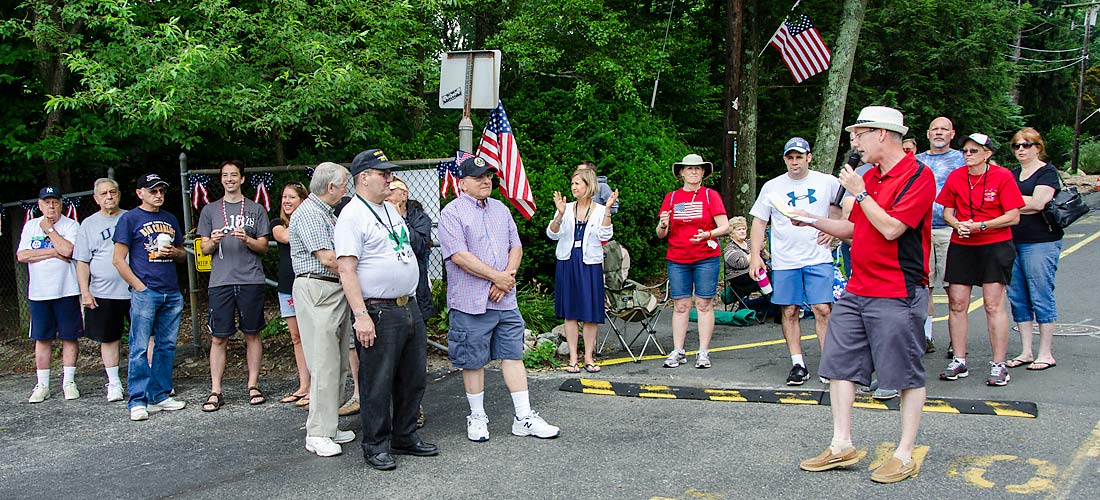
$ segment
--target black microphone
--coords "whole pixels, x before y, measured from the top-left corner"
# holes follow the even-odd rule
[[[861,155],[857,150],[853,150],[849,155],[846,162],[848,166],[854,169],[862,164],[862,159]]]

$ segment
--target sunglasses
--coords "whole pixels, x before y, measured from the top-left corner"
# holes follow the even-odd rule
[[[162,195],[166,193],[167,189],[163,187],[158,187],[156,188],[146,188],[146,189],[150,194],[157,195]]]
[[[968,154],[975,155],[979,153],[983,152],[983,149],[977,148],[966,148],[962,149],[963,154]]]
[[[1020,150],[1029,149],[1037,144],[1036,143],[1028,142],[1024,142],[1020,143],[1012,143],[1011,146],[1014,149],[1018,149]]]

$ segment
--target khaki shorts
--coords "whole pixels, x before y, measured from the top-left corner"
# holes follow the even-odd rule
[[[950,242],[950,238],[953,232],[951,227],[932,229],[932,244],[928,262],[929,274],[929,289],[935,290],[944,288],[948,285],[943,280],[946,267],[947,252]]]

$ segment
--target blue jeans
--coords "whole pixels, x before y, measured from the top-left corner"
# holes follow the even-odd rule
[[[1057,321],[1057,313],[1054,293],[1056,272],[1062,244],[1061,240],[1053,242],[1031,243],[1016,243],[1017,256],[1013,265],[1011,282],[1007,289],[1007,293],[1011,308],[1013,319],[1016,323],[1035,321],[1039,323],[1053,323]]]
[[[183,299],[180,292],[161,293],[148,288],[142,292],[131,291],[128,378],[129,407],[144,406],[161,402],[168,397],[172,386],[172,373],[178,333],[183,305]],[[155,339],[152,367],[148,362],[147,353],[150,336]]]
[[[688,264],[684,264],[667,261],[667,266],[671,299],[678,299],[690,298],[694,296],[700,298],[711,298],[715,296],[717,289],[717,283],[721,259],[717,256]]]

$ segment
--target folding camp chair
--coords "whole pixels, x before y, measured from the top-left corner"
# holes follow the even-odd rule
[[[752,309],[756,312],[755,317],[758,323],[763,323],[773,307],[770,302],[770,296],[766,295],[755,298],[750,298],[751,294],[759,292],[759,287],[756,282],[744,275],[727,281],[720,293],[720,297],[727,311],[734,311],[744,308]]]
[[[668,280],[659,285],[648,287],[627,278],[629,266],[629,253],[614,240],[605,245],[604,271],[606,304],[605,315],[608,325],[607,330],[597,352],[601,355],[612,332],[634,362],[638,362],[645,354],[646,350],[651,342],[663,356],[666,352],[657,340],[655,326],[669,298]],[[637,323],[640,329],[628,343],[625,337],[630,323]],[[640,351],[636,356],[631,347],[644,333],[647,337]],[[622,320],[621,328],[615,323]]]

